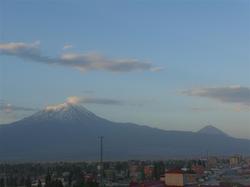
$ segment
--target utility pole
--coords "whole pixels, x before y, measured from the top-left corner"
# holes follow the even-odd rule
[[[103,138],[105,137],[101,136],[99,137],[100,141],[100,187],[101,187],[105,186],[103,184]]]
[[[7,187],[7,178],[6,169],[6,165],[4,165],[4,187]]]

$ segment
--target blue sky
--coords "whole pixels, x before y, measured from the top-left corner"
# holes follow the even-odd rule
[[[250,138],[250,10],[250,2],[246,0],[191,1],[193,0],[164,1],[142,0],[114,1],[46,0],[41,1],[35,0],[1,0],[0,5],[0,43],[0,123],[6,123],[17,120],[49,105],[62,103],[69,97],[74,96],[80,99],[84,106],[99,115],[114,121],[128,121],[165,129],[188,130],[195,131],[208,124],[212,124],[232,135],[239,137]]]

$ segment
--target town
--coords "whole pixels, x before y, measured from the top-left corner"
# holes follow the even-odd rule
[[[173,159],[153,161],[147,160],[112,161],[96,162],[44,162],[40,163],[36,162],[32,163],[1,163],[0,168],[0,187],[97,187],[101,186],[110,187],[123,187],[127,186],[132,187],[171,187],[175,186],[192,187],[250,187],[250,157],[246,157],[239,155],[234,155],[229,157],[220,157],[210,156],[206,158],[194,159]]]
[[[250,45],[250,0],[58,0],[0,0],[0,187],[250,187]]]

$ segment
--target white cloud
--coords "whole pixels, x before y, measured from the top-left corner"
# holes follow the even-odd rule
[[[71,104],[79,104],[80,100],[80,98],[76,96],[70,96],[72,97],[68,97],[66,101],[66,103]]]
[[[36,42],[29,44],[21,42],[12,42],[10,43],[4,43],[0,44],[0,54],[4,55],[13,56],[39,63],[59,65],[75,68],[82,71],[91,71],[98,70],[114,72],[120,72],[143,71],[158,71],[164,69],[160,67],[156,67],[151,64],[152,63],[140,61],[136,59],[111,59],[100,54],[96,53],[63,53],[58,57],[49,57],[41,53],[40,46],[40,42]]]
[[[204,97],[213,99],[226,103],[235,103],[241,105],[248,106],[249,108],[250,104],[250,89],[249,87],[245,87],[238,85],[232,85],[234,86],[217,87],[201,88],[195,89],[191,89],[183,91],[182,93],[189,96],[193,96]]]
[[[153,67],[150,69],[152,72],[156,72],[161,71],[165,69],[164,67]]]
[[[71,96],[67,98],[66,101],[67,104],[93,104],[110,105],[122,105],[123,103],[121,101],[113,99],[105,98],[90,97],[88,96],[89,97],[84,96],[80,97],[75,96]]]
[[[55,105],[50,105],[45,108],[45,110],[59,110],[64,108],[70,105],[88,104],[93,104],[110,105],[122,105],[123,103],[121,101],[112,99],[105,98],[87,97],[83,97],[71,96],[67,98],[64,103],[59,104]]]
[[[73,48],[73,45],[69,44],[65,44],[63,47],[63,50],[65,50]]]

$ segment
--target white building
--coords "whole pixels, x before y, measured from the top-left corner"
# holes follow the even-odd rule
[[[191,173],[182,171],[183,170],[171,170],[165,173],[165,182],[166,186],[179,186],[181,187],[187,185],[196,184],[196,174]]]

